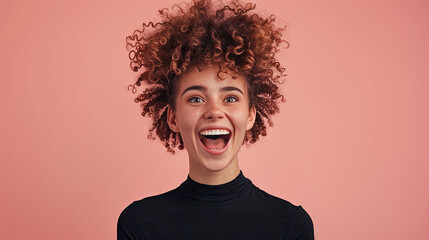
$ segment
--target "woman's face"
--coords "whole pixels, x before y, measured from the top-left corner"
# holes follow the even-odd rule
[[[250,130],[253,126],[255,119],[256,112],[254,106],[249,110],[249,100],[246,81],[243,76],[233,79],[231,75],[222,80],[217,77],[218,67],[205,67],[201,73],[197,68],[191,69],[180,77],[176,95],[175,110],[169,108],[168,115],[168,124],[173,131],[180,133],[189,156],[190,166],[190,171],[198,171],[200,174],[208,171],[219,171],[234,167],[238,167],[238,153],[243,142],[246,130]]]

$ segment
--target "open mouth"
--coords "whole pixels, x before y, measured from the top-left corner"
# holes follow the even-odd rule
[[[231,136],[231,134],[229,130],[223,129],[208,129],[210,130],[206,130],[200,131],[199,136],[201,142],[204,146],[207,149],[211,151],[220,151],[224,150],[228,143]]]

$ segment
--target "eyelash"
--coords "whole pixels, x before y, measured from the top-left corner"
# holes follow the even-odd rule
[[[228,101],[228,103],[233,103],[238,101],[238,98],[234,96],[229,96],[224,100],[229,99],[234,99],[234,101],[232,102]]]
[[[192,97],[187,101],[193,103],[197,103],[197,102],[193,100],[196,99],[202,100],[202,98],[198,97]]]
[[[233,103],[238,101],[238,98],[234,96],[227,96],[229,97],[225,97],[227,98],[224,100],[229,103]],[[198,103],[197,100],[199,100],[203,101],[203,99],[199,97],[193,96],[195,97],[192,97],[187,101],[193,103]],[[226,101],[228,99],[234,99],[234,101]]]

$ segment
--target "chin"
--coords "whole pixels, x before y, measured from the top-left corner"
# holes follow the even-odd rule
[[[210,171],[220,171],[226,169],[232,162],[232,160],[230,159],[200,159],[204,162],[202,164],[204,167],[205,168]]]

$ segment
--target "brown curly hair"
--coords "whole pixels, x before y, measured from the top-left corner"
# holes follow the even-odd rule
[[[272,124],[271,116],[280,111],[278,105],[279,101],[286,101],[279,88],[280,79],[285,76],[285,70],[275,57],[281,43],[285,43],[287,48],[290,44],[282,38],[282,32],[285,28],[278,28],[274,26],[275,16],[271,15],[267,18],[263,18],[256,14],[247,13],[257,6],[250,3],[244,5],[236,1],[215,10],[210,0],[193,0],[193,4],[174,4],[171,11],[165,8],[158,11],[163,22],[143,24],[143,29],[134,31],[132,35],[126,38],[126,47],[129,52],[130,66],[135,73],[144,67],[136,82],[128,87],[135,95],[138,86],[144,85],[144,91],[135,98],[136,103],[141,102],[143,116],[147,115],[153,119],[153,124],[149,131],[148,138],[155,139],[154,132],[165,145],[168,151],[174,153],[174,148],[184,149],[183,141],[179,133],[173,132],[169,127],[167,121],[167,109],[169,105],[174,111],[175,105],[175,97],[177,81],[182,74],[193,67],[197,67],[201,71],[204,65],[219,65],[218,77],[227,71],[244,75],[248,83],[250,107],[256,107],[256,118],[253,128],[246,132],[243,144],[248,142],[253,143],[259,139],[259,135],[266,136],[266,121],[271,128]]]

